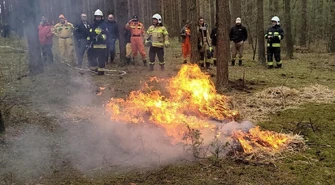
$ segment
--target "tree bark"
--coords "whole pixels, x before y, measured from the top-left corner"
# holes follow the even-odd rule
[[[265,64],[265,48],[264,41],[265,43],[264,34],[264,21],[263,4],[263,0],[257,0],[257,30],[258,48],[258,59],[261,63]]]
[[[300,22],[301,20],[300,34],[299,45],[303,47],[305,47],[307,42],[306,43],[307,39],[308,28],[307,21],[307,5],[308,1],[306,0],[301,0],[301,6],[302,10],[301,13],[301,17]]]
[[[128,10],[129,9],[125,8],[121,10],[123,11],[116,11],[118,23],[119,33],[119,41],[120,57],[121,63],[124,63],[126,59],[126,41],[124,37],[124,27],[129,20],[128,19]],[[116,3],[116,7],[128,7],[128,1],[126,0],[117,0]]]
[[[293,57],[293,41],[292,37],[291,22],[291,14],[290,1],[292,0],[286,0],[284,1],[285,7],[285,30],[286,48],[286,54],[287,58],[292,59]]]
[[[188,0],[188,4],[190,19],[192,21],[191,28],[191,63],[198,63],[199,57],[198,48],[198,44],[197,31],[198,33],[197,26],[198,22],[197,9],[197,0]]]
[[[233,0],[231,1],[232,5],[231,3],[232,10],[231,15],[232,15],[231,20],[232,20],[231,24],[234,25],[235,23],[236,18],[239,17],[241,18],[242,14],[241,16],[241,0]]]
[[[25,32],[27,36],[28,44],[29,67],[30,73],[33,74],[37,74],[41,72],[43,72],[43,62],[41,58],[40,43],[39,45],[38,30],[37,28],[38,24],[37,13],[38,8],[36,7],[38,4],[38,0],[26,0],[21,3],[24,8],[25,22]]]
[[[218,49],[217,56],[217,69],[216,88],[218,91],[222,91],[223,89],[227,88],[229,84],[228,77],[228,65],[230,58],[230,47],[229,34],[230,24],[231,17],[230,19],[229,1],[217,0],[217,11],[218,29],[218,33],[217,38],[218,36],[217,51]]]
[[[333,31],[331,31],[329,37],[330,35],[329,42],[329,50],[331,53],[335,53],[335,32]],[[331,20],[331,27],[329,28],[334,28],[335,26],[335,0],[332,0],[330,3],[331,18],[332,22]]]
[[[4,121],[2,116],[2,112],[0,110],[0,134],[4,133],[5,131],[5,126]]]

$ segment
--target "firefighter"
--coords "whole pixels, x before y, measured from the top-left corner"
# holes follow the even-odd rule
[[[217,57],[216,59],[217,53],[217,24],[216,22],[216,27],[212,29],[210,37],[212,42],[212,48],[213,48],[212,52],[213,62],[214,66],[217,66]]]
[[[210,37],[208,29],[208,24],[206,23],[205,22],[203,17],[200,17],[199,20],[197,28],[198,32],[198,49],[200,53],[200,67],[205,67],[205,64],[207,69],[210,69],[210,66],[212,62],[211,57],[212,59],[212,49],[210,43]]]
[[[282,66],[281,55],[280,57],[281,47],[280,43],[283,38],[284,38],[284,34],[283,30],[280,25],[280,21],[279,17],[275,16],[270,20],[272,21],[272,25],[267,31],[265,35],[265,37],[267,40],[267,52],[268,68],[273,68],[274,65],[273,60],[273,55],[276,61],[276,66],[277,68],[281,68]]]
[[[53,44],[52,35],[53,37],[52,30],[52,26],[50,22],[43,16],[41,20],[40,24],[38,27],[38,32],[41,49],[44,63],[45,62],[49,62],[48,61],[52,63],[53,61],[52,44]]]
[[[76,40],[76,50],[78,63],[77,61],[77,67],[81,68],[86,49],[86,40],[89,33],[90,26],[87,21],[87,15],[85,14],[81,14],[81,21],[75,27],[74,35]]]
[[[124,36],[126,43],[126,63],[128,66],[131,62],[132,53],[131,40],[131,34],[130,30],[124,29]]]
[[[242,66],[243,56],[243,49],[244,43],[247,39],[248,37],[247,30],[241,23],[241,18],[238,17],[236,20],[236,24],[235,26],[231,28],[229,36],[230,37],[230,41],[233,41],[232,52],[232,61],[231,63],[233,67],[235,64],[236,56],[238,53],[239,61],[239,66]]]
[[[133,60],[137,57],[137,53],[140,52],[140,54],[141,54],[144,66],[147,66],[146,55],[143,39],[145,32],[144,26],[142,23],[138,21],[138,17],[135,15],[126,25],[125,27],[126,29],[131,31],[131,43],[133,56]]]
[[[74,63],[74,49],[72,36],[73,34],[74,28],[73,24],[72,24],[66,20],[65,16],[61,14],[59,17],[60,22],[56,24],[53,28],[53,34],[58,37],[58,43],[59,47],[60,57],[61,62],[64,62],[69,64],[71,63],[69,62]]]
[[[97,9],[94,14],[95,19],[89,31],[89,36],[87,37],[88,43],[88,59],[90,67],[90,70],[97,72],[98,75],[104,75],[105,67],[105,63],[107,51],[108,37],[108,30],[106,25],[103,19],[103,14],[101,10]]]
[[[106,63],[108,63],[109,55],[110,57],[110,63],[112,63],[114,62],[115,54],[115,43],[119,36],[118,24],[115,20],[114,16],[111,14],[109,14],[108,17],[108,21],[106,23],[109,33],[108,46],[108,51]]]
[[[167,28],[163,26],[162,21],[161,15],[157,14],[154,14],[152,18],[153,24],[148,28],[147,33],[148,36],[145,42],[146,46],[150,46],[149,54],[150,62],[150,71],[153,71],[154,69],[155,60],[156,56],[157,55],[161,69],[161,71],[165,71],[164,51],[164,47],[168,47],[170,46],[168,33]]]
[[[180,34],[182,38],[182,51],[184,62],[182,63],[186,64],[188,59],[189,59],[191,52],[190,34],[190,22],[191,21],[187,20],[185,26],[181,29]]]

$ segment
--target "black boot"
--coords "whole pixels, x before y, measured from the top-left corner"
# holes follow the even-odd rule
[[[164,64],[160,64],[161,70],[162,71],[166,70],[165,69],[165,65]]]
[[[276,68],[281,68],[282,66],[282,64],[277,64]]]
[[[187,64],[187,60],[184,60],[183,64]]]
[[[202,68],[205,67],[204,63],[200,63],[200,67]]]
[[[217,61],[215,60],[213,62],[215,67],[216,65],[217,67]]]
[[[131,58],[126,58],[126,65],[130,65],[131,63]]]
[[[239,66],[242,66],[242,60],[239,60]]]
[[[149,66],[150,66],[149,70],[152,71],[154,70],[154,64],[150,64]]]
[[[212,69],[210,67],[210,63],[208,62],[206,62],[206,69],[210,69],[208,70]]]
[[[145,60],[143,60],[143,63],[146,68],[147,66],[147,61]]]
[[[268,69],[272,69],[273,67],[273,65],[268,65]]]
[[[231,63],[232,66],[235,66],[235,60],[232,60]]]

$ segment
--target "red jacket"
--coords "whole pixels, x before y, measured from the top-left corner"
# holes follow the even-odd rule
[[[49,45],[53,43],[52,38],[53,34],[51,30],[52,26],[50,25],[39,25],[38,30],[39,30],[38,34],[39,36],[39,40],[41,45]]]

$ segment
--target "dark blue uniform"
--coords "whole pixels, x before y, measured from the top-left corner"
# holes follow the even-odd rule
[[[103,20],[99,21],[95,20],[91,27],[89,31],[89,34],[87,38],[88,42],[89,42],[88,59],[91,71],[92,70],[97,71],[99,75],[103,75],[105,70],[105,62],[107,51],[107,47],[109,35],[107,27]]]
[[[280,43],[281,41],[284,37],[284,32],[280,25],[276,25],[271,27],[266,31],[265,38],[266,38],[268,42],[267,45],[267,53],[268,67],[271,68],[272,68],[274,64],[273,61],[273,55],[276,61],[277,67],[281,67],[282,66],[281,55],[280,57],[281,49],[281,45]]]

